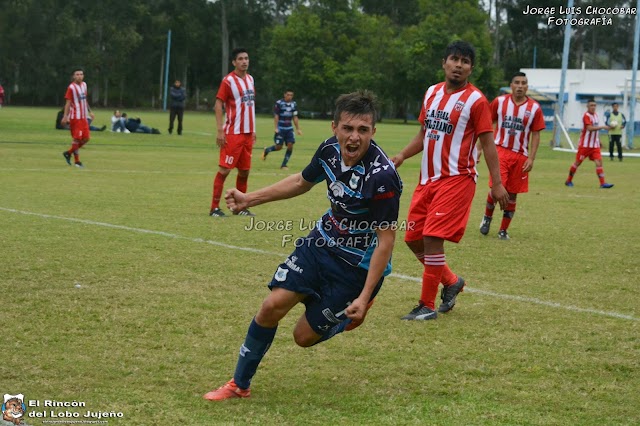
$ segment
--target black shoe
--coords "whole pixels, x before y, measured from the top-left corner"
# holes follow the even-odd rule
[[[491,217],[484,215],[481,223],[480,230],[481,234],[486,235],[489,233],[492,217]]]
[[[75,165],[75,167],[82,168],[84,168],[83,164],[80,162],[76,162]]]
[[[437,318],[437,312],[427,307],[419,301],[419,304],[409,313],[401,318],[403,320],[432,320]]]
[[[168,129],[168,134],[172,135],[170,134],[172,134],[172,129]]]
[[[62,154],[66,161],[69,166],[71,166],[71,154],[68,152],[66,151],[62,153]]]
[[[448,286],[444,286],[441,292],[441,298],[442,302],[438,308],[438,312],[445,313],[450,311],[455,306],[457,295],[462,292],[465,285],[465,281],[462,277],[458,277],[457,282]]]
[[[105,125],[103,125],[100,129],[100,131],[105,131],[107,126]]]
[[[255,214],[254,214],[247,209],[244,209],[240,211],[236,213],[237,212],[233,212],[234,215],[243,216],[255,216]]]
[[[209,216],[214,217],[225,217],[227,216],[220,208],[216,208],[210,211]]]
[[[510,238],[506,230],[500,230],[498,234],[498,238],[501,240],[509,240]]]

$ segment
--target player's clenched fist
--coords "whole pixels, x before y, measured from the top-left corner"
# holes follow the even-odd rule
[[[233,188],[226,191],[225,195],[225,199],[228,209],[232,212],[236,212],[241,211],[248,207],[247,196],[236,188]]]

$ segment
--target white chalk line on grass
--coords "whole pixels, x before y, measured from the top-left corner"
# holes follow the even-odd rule
[[[246,247],[232,245],[204,239],[188,237],[161,231],[150,230],[89,220],[38,213],[0,207],[0,211],[49,219],[63,220],[71,222],[145,234],[162,236],[175,239],[208,244],[229,249],[276,256],[284,258],[287,254]],[[472,288],[466,286],[465,291],[485,296],[495,297],[519,302],[539,305],[576,312],[594,314],[633,321],[640,321],[640,319],[633,316],[619,313],[578,307],[556,303],[528,297],[513,295],[503,294],[490,291]],[[395,273],[391,273],[390,277],[402,280],[416,282],[422,282],[421,278]]]
[[[90,169],[84,168],[80,170],[75,168],[66,167],[52,168],[0,168],[0,172],[54,172],[60,172],[67,173],[71,171],[79,173],[97,173],[120,174],[144,174],[167,175],[209,175],[214,176],[218,168],[214,168],[210,171],[170,171],[150,170],[146,171],[142,170],[105,169]],[[250,175],[271,176],[284,176],[284,173],[280,172],[260,172],[252,171]]]
[[[629,315],[606,311],[583,308],[567,305],[563,305],[558,303],[545,301],[539,299],[521,296],[503,294],[490,291],[472,288],[465,286],[464,291],[466,291],[486,296],[496,297],[520,302],[536,304],[550,307],[563,309],[576,312],[588,313],[635,321],[640,321],[640,319]],[[410,281],[421,282],[422,278],[413,277],[400,274],[391,274],[390,276]]]

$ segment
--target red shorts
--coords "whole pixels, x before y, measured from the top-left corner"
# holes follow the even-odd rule
[[[584,161],[584,159],[588,158],[592,161],[600,160],[602,159],[601,152],[600,148],[589,148],[579,147],[576,156],[576,162],[580,162]]]
[[[87,142],[90,138],[90,133],[88,121],[85,119],[69,119],[69,125],[72,137],[73,140],[78,141],[82,141]]]
[[[498,146],[498,153],[501,179],[503,185],[507,191],[507,192],[515,194],[528,192],[528,172],[523,172],[523,167],[528,157],[527,157],[522,154],[516,153],[511,150]],[[490,175],[489,178],[489,187],[492,187],[492,180]]]
[[[252,149],[254,143],[252,134],[225,134],[226,142],[220,151],[219,166],[224,168],[231,169],[236,168],[240,170],[250,170],[251,166]]]
[[[426,236],[437,237],[453,242],[459,242],[464,234],[469,217],[472,201],[475,194],[476,184],[472,176],[468,175],[448,177],[422,185],[418,184],[414,192],[408,214],[408,223],[416,223],[413,227],[407,230],[405,236],[405,242],[419,240]]]

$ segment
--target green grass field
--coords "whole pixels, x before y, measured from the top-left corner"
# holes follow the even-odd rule
[[[478,233],[487,191],[487,170],[483,162],[468,231],[459,245],[445,245],[449,266],[469,283],[453,311],[431,322],[405,322],[398,319],[414,306],[420,294],[421,268],[398,234],[393,270],[363,326],[310,349],[297,348],[290,334],[303,308],[297,307],[282,321],[276,339],[254,379],[251,399],[211,403],[200,396],[227,381],[231,376],[249,323],[268,291],[266,286],[277,266],[294,247],[280,243],[286,231],[245,231],[249,218],[208,218],[213,177],[218,161],[213,113],[186,112],[184,136],[166,135],[168,113],[128,112],[162,131],[162,135],[95,133],[81,153],[84,170],[68,167],[60,153],[70,145],[69,132],[53,130],[55,108],[0,108],[0,288],[3,295],[0,391],[40,402],[40,407],[28,407],[27,413],[78,413],[79,418],[25,418],[30,426],[53,420],[82,421],[86,412],[122,412],[122,418],[105,418],[110,425],[199,425],[224,424],[305,425],[640,425],[640,225],[640,157],[603,163],[613,190],[599,190],[594,164],[587,161],[579,170],[571,190],[563,185],[574,154],[551,151],[545,133],[527,193],[520,196],[509,242],[496,239],[499,215],[488,238]],[[296,224],[317,218],[329,205],[321,184],[303,197],[253,208],[260,220],[292,220],[295,236],[306,234]],[[248,189],[260,188],[287,176],[279,167],[284,151],[271,154],[265,163],[260,160],[260,148],[272,143],[272,118],[263,116],[258,122],[258,137]],[[303,120],[288,174],[302,170],[321,141],[330,135],[330,122]],[[415,134],[417,126],[379,123],[376,139],[391,156]],[[401,201],[401,218],[405,218],[418,173],[418,156],[400,167],[406,190]],[[44,400],[85,402],[83,408],[44,408]],[[98,111],[95,125],[107,124],[111,111]],[[235,172],[231,173],[225,187],[235,184]]]

